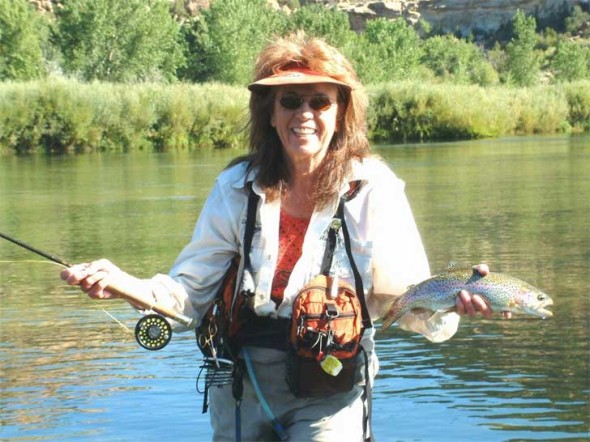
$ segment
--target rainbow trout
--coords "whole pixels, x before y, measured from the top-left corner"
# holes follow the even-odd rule
[[[549,296],[533,286],[517,278],[505,274],[492,272],[482,277],[477,271],[470,269],[449,269],[447,273],[432,277],[416,285],[410,286],[407,291],[384,309],[382,329],[387,329],[403,315],[412,310],[449,311],[454,310],[456,298],[460,290],[466,290],[471,293],[480,295],[487,301],[494,312],[506,311],[531,315],[543,318],[552,317],[553,313],[544,307],[553,305],[553,301]]]

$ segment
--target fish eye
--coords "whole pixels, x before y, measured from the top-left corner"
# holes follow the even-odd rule
[[[545,295],[541,295],[543,294],[539,295],[538,295],[537,299],[540,301],[544,301],[546,299]]]

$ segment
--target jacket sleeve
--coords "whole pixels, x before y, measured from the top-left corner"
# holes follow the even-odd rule
[[[159,274],[151,279],[152,291],[155,301],[197,320],[192,323],[197,326],[213,300],[232,258],[238,253],[239,223],[244,198],[238,189],[229,189],[221,184],[219,178],[215,183],[198,219],[190,242],[178,256],[168,275]],[[179,324],[173,324],[175,331],[183,331],[187,328]]]
[[[408,287],[430,277],[430,270],[423,244],[404,190],[404,183],[387,168],[376,183],[371,196],[372,226],[374,230],[373,275],[373,292],[369,299],[369,306],[372,316],[377,317],[382,316],[387,306],[397,297],[404,293]],[[450,338],[457,331],[459,315],[452,313],[438,313],[433,316],[427,314],[417,315],[408,312],[397,323],[402,329],[420,333],[433,342],[439,342]]]

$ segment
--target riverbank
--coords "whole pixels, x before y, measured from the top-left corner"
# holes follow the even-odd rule
[[[77,152],[89,150],[112,150],[116,151],[145,150],[164,151],[172,149],[191,150],[205,148],[232,148],[244,146],[247,120],[248,92],[245,88],[218,84],[140,84],[82,83],[70,80],[49,80],[30,82],[0,82],[0,149],[10,149],[20,153],[43,151],[50,153]],[[435,84],[409,82],[367,86],[370,100],[368,119],[369,136],[373,142],[437,141],[518,135],[590,132],[590,81],[522,88],[501,86],[485,87],[469,85]]]

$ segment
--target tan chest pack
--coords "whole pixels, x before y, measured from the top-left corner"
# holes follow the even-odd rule
[[[372,326],[366,306],[362,281],[352,255],[349,236],[344,217],[344,204],[356,195],[357,185],[352,191],[342,197],[329,229],[321,272],[300,290],[293,303],[288,353],[287,382],[293,394],[299,397],[320,397],[351,390],[356,381],[361,341],[365,329]],[[340,243],[340,233],[342,233],[343,241],[355,280],[355,287],[338,278],[338,269],[333,269],[333,258],[336,248]]]

